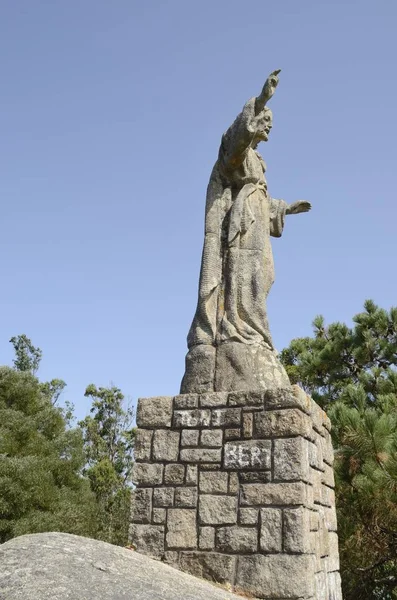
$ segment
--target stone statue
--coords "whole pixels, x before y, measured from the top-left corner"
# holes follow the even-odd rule
[[[310,211],[311,205],[306,201],[298,201],[290,205],[269,195],[265,177],[266,165],[257,149],[258,143],[267,141],[272,125],[272,112],[266,105],[274,93],[279,81],[277,69],[268,77],[259,96],[248,101],[234,122],[222,137],[218,158],[211,175],[207,191],[204,246],[202,259],[197,310],[188,335],[188,353],[186,359],[186,369],[180,393],[215,391],[259,390],[290,385],[287,375],[277,357],[270,334],[267,316],[266,299],[274,280],[274,268],[270,237],[280,237],[283,231],[285,216]]]

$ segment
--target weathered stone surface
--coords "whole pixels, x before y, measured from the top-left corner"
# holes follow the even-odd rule
[[[317,460],[317,464],[313,466],[318,469],[324,472],[325,466],[323,452],[323,447],[324,441],[326,444],[326,439],[327,437],[331,443],[331,438],[330,434],[327,433],[325,437],[323,439],[323,437],[319,435],[315,435],[315,438],[314,443],[316,448]],[[331,451],[332,449],[332,442],[331,444]]]
[[[263,407],[263,390],[256,392],[252,391],[246,392],[233,392],[229,393],[228,400],[228,405],[232,407]]]
[[[257,551],[258,541],[258,536],[256,528],[232,526],[233,527],[221,527],[216,530],[216,543],[215,548],[223,552],[232,553],[251,553]]]
[[[310,553],[310,516],[309,512],[306,508],[301,507],[297,508],[284,510],[284,551],[294,553]]]
[[[321,571],[315,574],[315,583],[316,597],[315,595],[316,600],[328,600],[329,596],[328,583],[328,579],[327,574],[322,565]],[[331,595],[332,600],[333,599]]]
[[[327,415],[326,413],[325,413],[325,417],[323,421],[323,425],[328,432],[329,433],[331,432],[332,428],[332,424],[330,419]],[[323,412],[324,414],[324,411],[322,411]]]
[[[309,435],[311,428],[311,421],[309,417],[297,409],[286,409],[282,410],[278,410],[262,412],[258,412],[254,414],[254,429],[256,437],[271,437],[304,436]]]
[[[215,391],[222,391],[257,390],[281,387],[287,387],[290,383],[284,368],[273,351],[263,346],[230,341],[217,347],[215,377],[214,387]]]
[[[200,344],[191,348],[187,354],[185,360],[185,373],[181,383],[180,394],[186,394],[190,392],[198,393],[213,392],[214,388],[216,350],[214,346],[205,344]]]
[[[180,451],[180,460],[183,462],[200,463],[221,462],[221,448],[217,449],[198,448],[185,448]]]
[[[263,394],[265,410],[269,410],[289,408],[297,408],[309,415],[311,414],[311,399],[298,385],[293,385],[282,388],[264,390]]]
[[[258,524],[259,514],[259,510],[254,508],[240,508],[239,513],[239,523],[242,525],[256,525]]]
[[[179,552],[177,551],[171,550],[169,551],[165,551],[163,557],[163,562],[172,566],[177,569],[179,569]]]
[[[157,485],[162,483],[163,471],[163,465],[154,463],[135,463],[133,467],[132,474],[132,480],[135,484],[146,485]]]
[[[135,523],[150,523],[151,519],[152,499],[152,488],[140,488],[133,490],[131,498],[131,516]]]
[[[217,427],[225,426],[226,427],[232,427],[237,426],[241,424],[241,408],[222,408],[220,409],[214,409],[212,412],[212,426]]]
[[[297,405],[303,411],[310,416],[312,408],[311,401],[311,397],[301,388],[297,385],[291,385],[291,389]]]
[[[342,597],[341,584],[341,580],[339,572],[330,572],[327,577],[328,583],[328,588],[329,598],[333,600],[343,600]]]
[[[337,532],[337,519],[335,507],[329,508],[324,508],[320,507],[324,512],[325,523],[328,530],[329,531]]]
[[[153,511],[153,515],[152,520],[153,518],[153,523],[158,524],[165,524],[166,520],[166,509],[162,508],[154,508]]]
[[[200,524],[205,525],[218,525],[235,524],[237,521],[237,498],[233,496],[199,495],[199,516]]]
[[[311,399],[311,419],[313,424],[313,428],[322,436],[326,436],[327,430],[330,431],[330,426],[329,419],[324,411],[315,403],[313,399]]]
[[[312,577],[308,577],[308,573],[313,573],[312,559],[311,555],[298,555],[276,554],[264,555],[259,554],[252,556],[240,557],[237,568],[236,585],[240,587],[247,592],[264,599],[274,599],[278,598],[291,599],[307,598],[314,595],[314,582]]]
[[[238,473],[234,472],[230,472],[229,475],[229,493],[232,494],[237,494],[239,491],[239,487],[240,483],[239,482]]]
[[[193,508],[197,506],[197,488],[193,487],[180,487],[175,489],[175,493],[174,502],[176,507],[188,507]]]
[[[224,453],[224,468],[229,469],[270,469],[271,463],[271,440],[243,440],[245,441],[228,442],[225,444]]]
[[[271,471],[248,471],[246,472],[238,472],[239,481],[242,483],[265,483],[271,481]]]
[[[230,429],[225,429],[225,435],[224,433],[225,439],[225,441],[239,439],[241,438],[241,430],[238,428],[234,428]]]
[[[151,443],[153,435],[153,431],[149,430],[141,429],[137,429],[136,434],[134,450],[134,456],[136,461],[151,461]]]
[[[201,427],[207,427],[210,425],[211,417],[211,411],[208,409],[194,409],[190,410],[178,410],[174,411],[174,427],[186,427],[190,428]]]
[[[202,430],[201,434],[200,443],[202,446],[213,447],[221,447],[223,442],[223,431],[219,429],[217,430]]]
[[[182,563],[199,574],[206,570],[222,578],[238,554],[240,562],[257,556],[271,558],[278,579],[287,567],[285,561],[277,562],[276,558],[312,558],[311,567],[305,574],[313,583],[315,571],[323,573],[315,585],[329,587],[328,571],[338,568],[337,542],[332,467],[324,458],[324,452],[330,454],[329,431],[322,425],[322,435],[312,428],[306,394],[280,389],[272,392],[264,391],[255,392],[250,406],[243,403],[249,400],[250,392],[213,393],[191,396],[181,396],[173,403],[184,408],[175,409],[174,429],[155,428],[155,433],[147,427],[142,438],[144,463],[138,461],[139,476],[148,466],[154,470],[143,475],[143,482],[148,476],[156,482],[143,483],[138,488],[139,510],[135,509],[134,524],[146,527],[137,531],[141,546],[154,544],[157,555],[182,570]],[[268,586],[266,576],[257,573],[252,583],[260,597],[275,600],[314,600],[314,588],[310,596],[280,595],[287,588],[283,587],[275,594],[275,587]],[[276,396],[275,407],[284,396],[290,403],[288,408],[271,408],[268,400]],[[160,546],[165,543],[163,551],[158,550],[158,530],[150,528],[162,528]],[[254,592],[237,581],[238,589],[249,594]],[[236,581],[233,570],[228,583]],[[259,592],[260,581],[266,587]],[[222,562],[225,556],[233,561]],[[263,396],[265,407],[260,407]],[[296,594],[294,585],[290,594]],[[228,439],[235,435],[237,440]]]
[[[334,461],[334,449],[333,451],[331,436],[329,435],[324,436],[326,437],[320,437],[320,441],[322,450],[323,457],[323,461],[332,466]]]
[[[315,533],[311,532],[312,541],[311,542],[311,546],[313,554],[315,561],[315,573],[321,572],[324,576],[324,580],[326,583],[326,573],[327,567],[326,562],[326,558],[324,555],[322,558],[319,548],[319,542],[318,537]]]
[[[311,468],[310,473],[310,481],[312,485],[311,488],[313,491],[313,502],[317,504],[321,504],[322,489],[321,480],[321,472],[317,470]]]
[[[224,472],[210,471],[201,471],[199,478],[199,488],[201,493],[222,493],[226,494],[228,491],[228,473]]]
[[[274,267],[269,236],[280,237],[283,231],[285,215],[310,211],[311,205],[306,201],[298,201],[290,206],[282,200],[277,200],[268,196],[264,164],[256,148],[260,141],[267,141],[272,124],[272,113],[265,105],[276,89],[279,70],[271,74],[258,98],[251,98],[222,138],[217,161],[213,169],[207,190],[204,247],[203,251],[197,308],[188,336],[189,351],[186,360],[186,369],[181,388],[183,392],[208,390],[223,391],[256,390],[289,386],[288,377],[273,348],[267,320],[266,299],[274,279]]]
[[[168,510],[167,528],[166,539],[168,548],[197,548],[197,534],[196,511],[197,510],[173,508]]]
[[[199,532],[199,548],[202,550],[213,550],[215,546],[215,528],[211,527],[200,527]]]
[[[338,537],[336,532],[329,532],[328,543],[328,551],[329,553],[327,559],[327,568],[329,572],[334,571],[339,571],[339,558],[338,541]]]
[[[307,414],[311,416],[312,406],[312,400],[310,396],[298,385],[291,385],[291,389],[296,401],[297,406]]]
[[[0,546],[0,556],[2,568],[0,572],[0,597],[6,600],[123,600],[129,599],[150,600],[239,600],[239,597],[215,586],[210,583],[180,572],[167,565],[136,552],[100,541],[63,533],[42,533],[31,535],[25,535],[11,540]],[[167,552],[167,556],[174,555],[174,565],[177,560],[176,553]]]
[[[131,544],[135,547],[138,552],[156,558],[161,558],[162,554],[164,551],[164,527],[159,525],[141,524],[131,524],[130,533]]]
[[[196,394],[183,394],[175,396],[174,401],[174,409],[190,409],[198,407],[199,396]]]
[[[321,480],[324,485],[334,488],[335,486],[334,471],[332,467],[326,464],[324,464],[324,470],[323,475]]]
[[[294,438],[276,439],[274,442],[274,479],[282,481],[309,481],[309,469],[308,446],[308,442],[304,439],[300,437]]]
[[[315,550],[318,558],[323,558],[329,555],[330,545],[329,543],[330,539],[330,532],[326,529],[324,514],[319,513],[319,529],[316,536]]]
[[[155,488],[153,491],[153,505],[156,507],[168,507],[173,506],[174,496],[174,488]]]
[[[300,482],[287,483],[245,484],[241,486],[241,505],[244,506],[250,505],[254,506],[267,505],[301,505],[305,504],[306,498],[306,487],[304,483]]]
[[[310,466],[318,470],[324,471],[325,467],[323,460],[322,447],[318,440],[319,439],[323,439],[319,435],[315,437],[317,437],[317,441],[312,442],[308,442],[308,448],[309,462]]]
[[[180,432],[175,431],[158,429],[154,432],[153,445],[153,454],[154,460],[161,461],[178,461],[179,450]]]
[[[253,414],[251,413],[243,413],[243,437],[246,438],[252,438],[253,432]]]
[[[306,505],[309,507],[313,508],[314,501],[313,486],[314,485],[308,485],[306,489],[307,501]]]
[[[205,407],[213,408],[214,407],[226,407],[228,400],[228,392],[215,392],[207,394],[200,394],[200,406],[204,408]]]
[[[138,400],[137,412],[136,419],[137,425],[139,428],[152,427],[170,427],[171,423],[173,406],[173,397],[154,397],[152,398],[142,398]]]
[[[218,553],[208,552],[180,552],[180,568],[184,571],[201,578],[205,578],[218,583],[227,583],[232,581],[235,567],[235,556],[231,556]],[[223,589],[222,594],[226,593]]]
[[[310,510],[309,518],[310,530],[311,531],[318,531],[319,527],[319,511],[317,510]]]
[[[178,463],[174,464],[169,464],[165,466],[164,477],[164,483],[168,485],[179,485],[183,484],[184,480],[185,472],[185,466],[181,464]]]
[[[198,470],[197,466],[193,465],[187,465],[186,468],[186,485],[197,485],[198,481]]]
[[[268,508],[264,508],[260,510],[261,521],[260,538],[260,547],[263,552],[282,552],[283,531],[282,530],[282,512],[280,509]]]
[[[190,446],[194,447],[198,446],[198,445],[200,430],[191,429],[186,429],[188,430],[182,430],[181,437],[181,445],[184,446]]]
[[[334,507],[335,505],[335,491],[324,485],[321,485],[321,504],[324,506],[330,507]]]

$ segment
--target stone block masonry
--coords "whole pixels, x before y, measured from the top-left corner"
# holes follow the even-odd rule
[[[131,541],[137,551],[164,561],[183,571],[224,584],[257,598],[272,600],[341,600],[333,472],[333,454],[328,417],[298,386],[261,392],[220,392],[139,399],[138,405],[134,476],[136,487],[133,495]]]

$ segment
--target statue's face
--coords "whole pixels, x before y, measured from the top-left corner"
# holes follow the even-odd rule
[[[257,141],[264,141],[264,142],[268,141],[268,137],[270,133],[272,126],[272,114],[271,109],[265,108],[260,118],[257,122],[257,130],[256,137]]]

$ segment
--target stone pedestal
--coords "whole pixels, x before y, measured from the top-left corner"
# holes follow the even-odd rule
[[[138,403],[137,420],[136,461],[133,478],[138,488],[134,492],[131,531],[131,542],[138,551],[169,563],[183,571],[224,584],[254,597],[272,600],[341,600],[334,492],[333,459],[329,418],[297,385],[288,388],[263,392],[219,392],[140,399]]]

